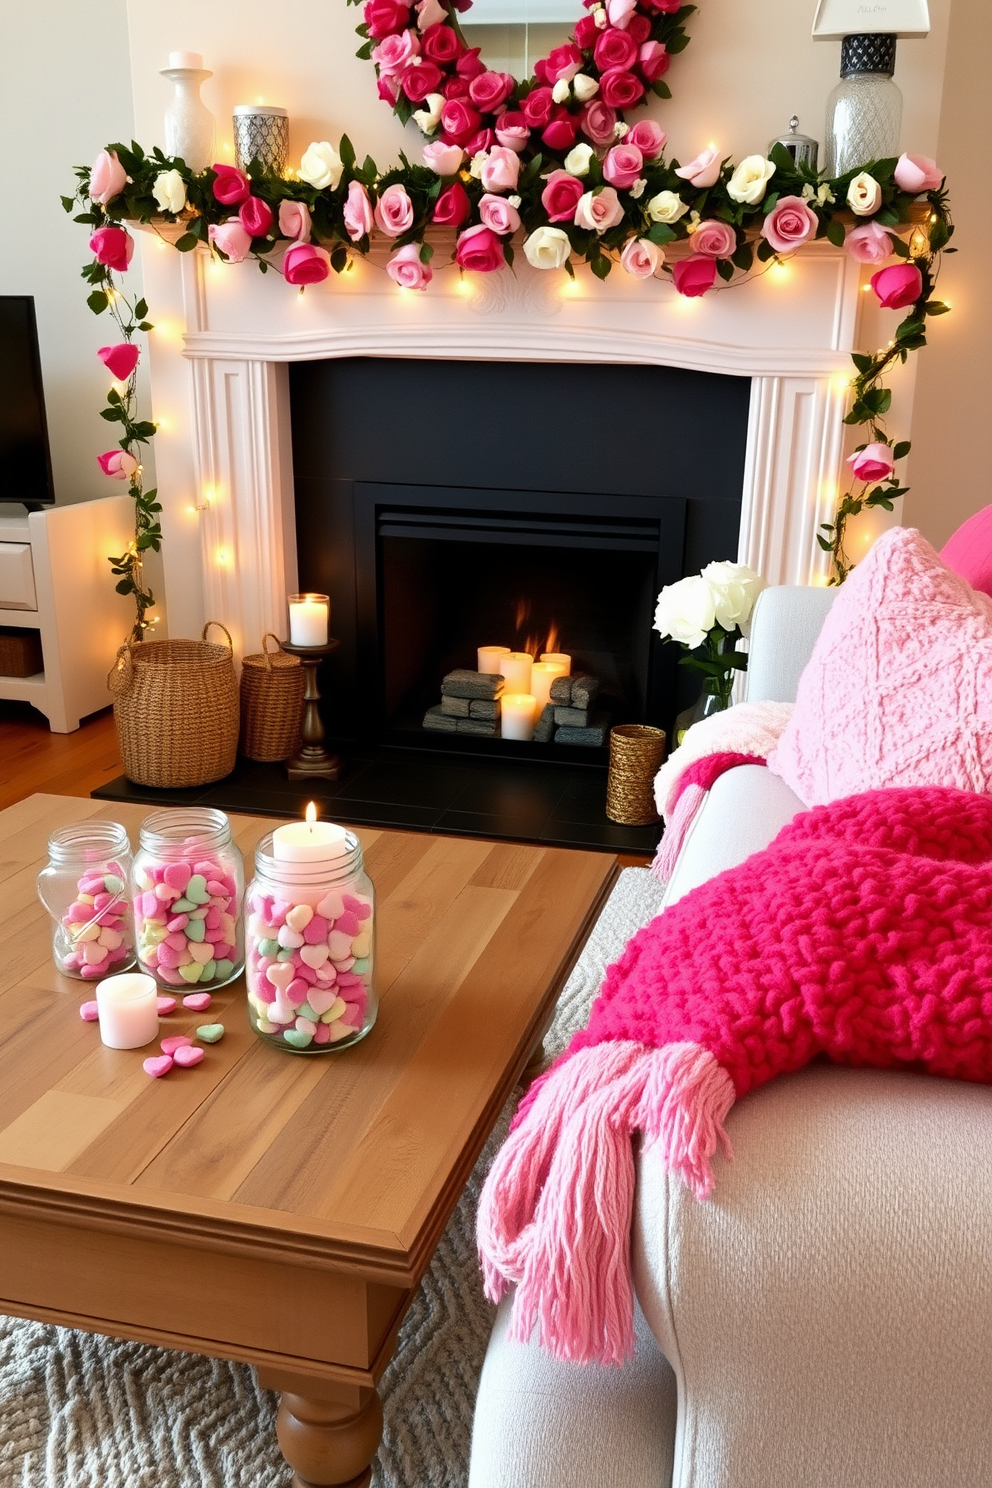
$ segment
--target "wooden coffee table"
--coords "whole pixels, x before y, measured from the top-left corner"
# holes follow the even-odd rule
[[[261,1044],[248,1027],[242,980],[217,995],[208,1017],[228,1030],[199,1067],[152,1081],[141,1070],[146,1051],[112,1052],[76,1011],[92,987],[57,975],[51,957],[51,925],[34,892],[50,831],[90,817],[122,820],[135,841],[146,809],[38,794],[0,813],[0,860],[5,926],[0,978],[0,1312],[252,1363],[263,1386],[282,1392],[277,1436],[298,1485],[367,1485],[383,1418],[376,1386],[392,1353],[400,1323],[493,1123],[551,1019],[556,997],[617,874],[611,855],[387,831],[358,830],[379,901],[378,1024],[362,1044],[326,1057],[296,1057]],[[246,816],[231,818],[250,870],[252,846],[273,821]],[[162,1032],[185,1032],[205,1019],[180,1010],[162,1023]]]

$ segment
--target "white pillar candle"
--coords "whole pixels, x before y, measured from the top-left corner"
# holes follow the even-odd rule
[[[504,646],[482,646],[477,649],[477,670],[484,674],[501,674],[502,670],[501,663],[503,658],[511,653],[509,648]]]
[[[534,659],[527,653],[511,651],[501,658],[501,669],[505,681],[505,690],[510,693],[527,694],[531,693],[531,672]]]
[[[571,675],[571,656],[565,653],[547,652],[541,653],[540,660],[547,663],[557,663],[563,666],[563,675]]]
[[[190,51],[175,51],[168,54],[168,69],[178,69],[203,70],[203,55]]]
[[[536,698],[531,694],[522,694],[512,693],[501,698],[501,736],[505,739],[528,741],[532,740],[536,719]]]
[[[565,667],[559,662],[541,661],[533,664],[531,675],[531,691],[536,700],[538,715],[550,701],[550,694],[551,686],[556,677],[567,675]]]
[[[321,861],[342,856],[347,852],[346,829],[334,823],[316,820],[316,805],[312,802],[307,805],[305,821],[290,823],[274,829],[272,855],[282,862],[299,864]]]
[[[290,642],[294,645],[308,647],[326,646],[328,642],[329,612],[329,597],[321,594],[301,594],[289,596]]]
[[[157,1008],[157,986],[152,976],[135,973],[125,973],[106,978],[96,986],[96,995],[101,1041],[108,1047],[116,1049],[132,1049],[145,1046],[157,1038],[159,1027]]]

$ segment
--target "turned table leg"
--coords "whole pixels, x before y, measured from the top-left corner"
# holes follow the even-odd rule
[[[282,1390],[277,1423],[277,1437],[285,1460],[294,1471],[294,1488],[367,1488],[371,1480],[371,1464],[382,1438],[383,1418],[381,1402],[375,1389],[313,1381],[293,1380],[296,1389],[287,1388],[289,1381],[277,1371],[259,1369],[259,1382],[266,1388]],[[303,1388],[320,1393],[297,1393]]]

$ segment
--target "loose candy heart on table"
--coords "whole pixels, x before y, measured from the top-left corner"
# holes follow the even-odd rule
[[[201,1012],[209,1008],[212,1002],[211,994],[205,992],[201,992],[183,997],[183,1006],[188,1009],[195,1012]]]
[[[173,1057],[169,1055],[162,1055],[148,1058],[143,1061],[143,1069],[150,1076],[154,1078],[160,1078],[167,1074],[173,1067]]]
[[[200,1047],[192,1045],[187,1045],[176,1049],[173,1058],[176,1065],[182,1068],[191,1068],[202,1062],[204,1058],[204,1050]]]
[[[199,1026],[195,1031],[197,1037],[206,1043],[211,1044],[219,1042],[225,1034],[225,1028],[223,1024],[218,1023]]]
[[[192,1040],[189,1036],[183,1035],[177,1035],[163,1039],[160,1046],[164,1054],[174,1056],[177,1050],[192,1045]]]

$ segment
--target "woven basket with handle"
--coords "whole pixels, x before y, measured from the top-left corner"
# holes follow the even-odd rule
[[[299,658],[282,650],[277,635],[268,632],[262,637],[262,653],[245,656],[242,661],[241,688],[241,723],[240,752],[249,759],[261,762],[283,761],[295,754],[301,743],[301,725],[304,689],[304,674]],[[269,639],[275,641],[277,650],[270,652],[266,646]]]
[[[107,685],[114,697],[114,715],[126,777],[137,784],[172,789],[202,785],[221,779],[233,770],[236,758],[239,726],[239,697],[233,662],[233,643],[227,629],[218,622],[207,621],[199,641],[188,639],[128,643],[120,648]],[[227,645],[206,641],[210,625],[217,625],[227,638]]]

